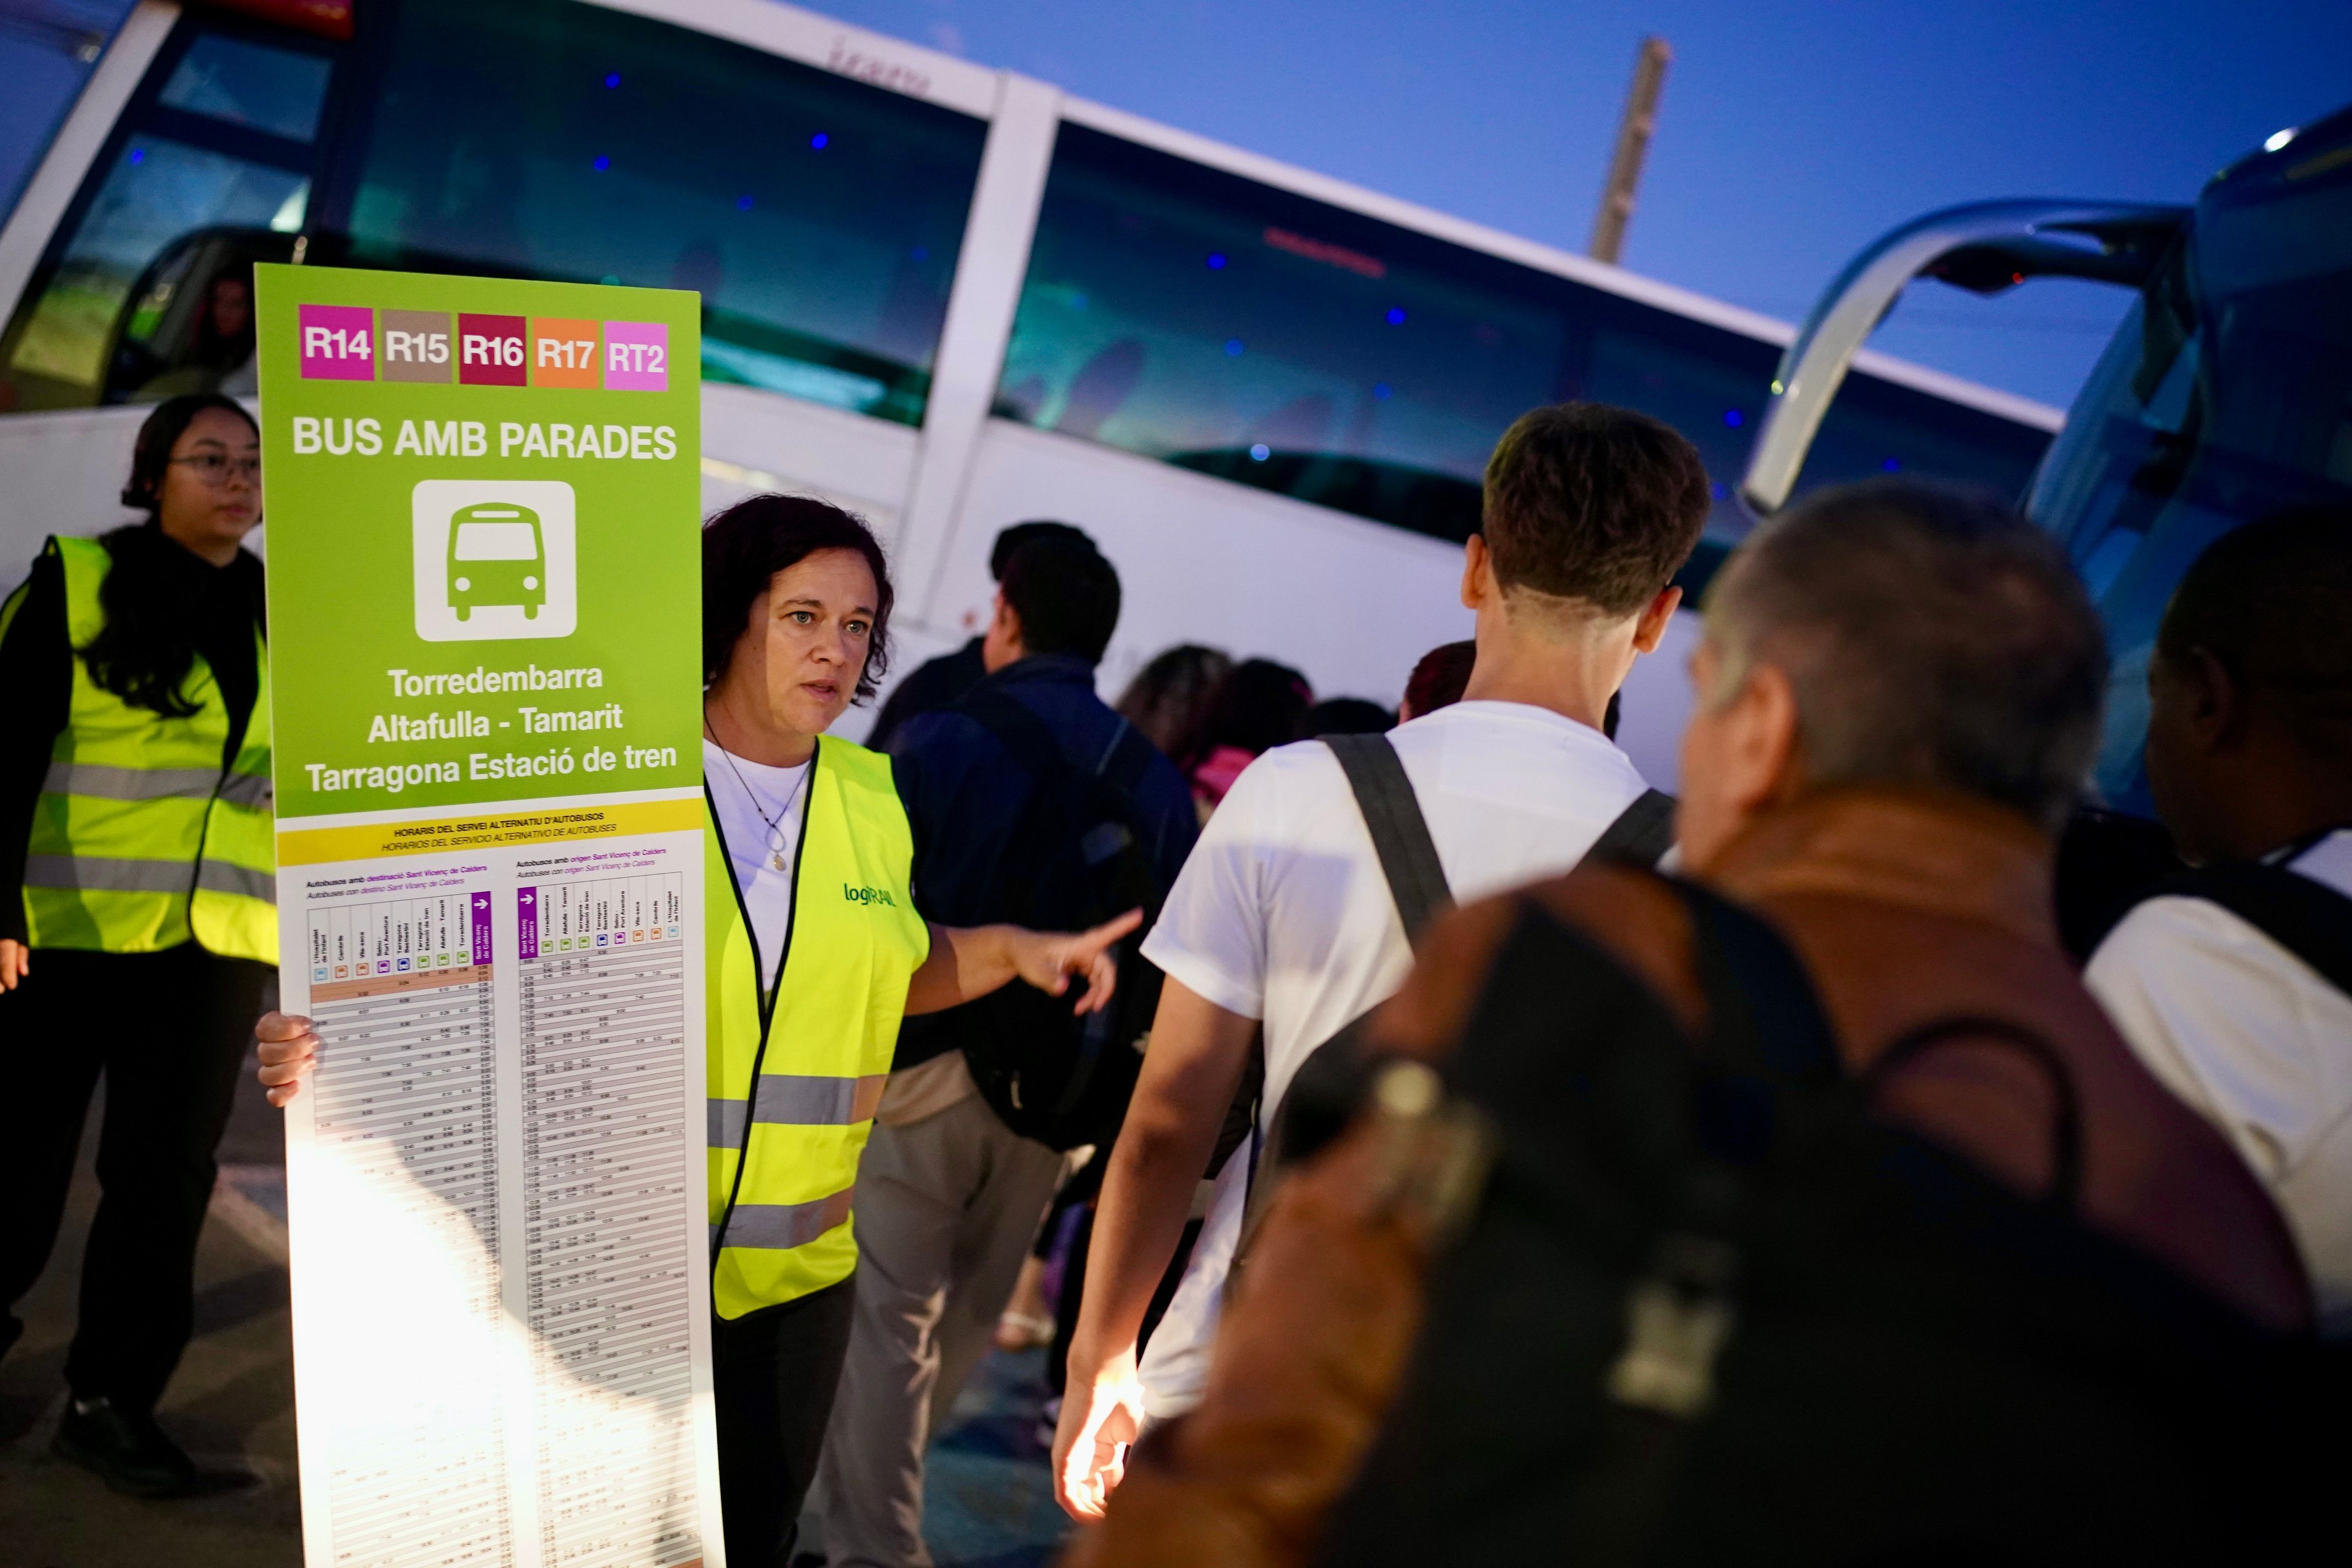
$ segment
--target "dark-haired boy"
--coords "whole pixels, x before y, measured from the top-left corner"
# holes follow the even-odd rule
[[[2150,666],[2147,766],[2158,811],[2183,854],[2200,866],[2239,866],[2233,880],[2267,902],[2236,909],[2196,891],[2197,880],[2140,904],[2105,939],[2085,976],[2146,1066],[2225,1133],[2274,1195],[2294,1233],[2313,1284],[2323,1332],[2352,1333],[2352,510],[2283,513],[2221,538],[2189,569],[2163,621]],[[2309,942],[2275,921],[2301,923]]]
[[[1167,975],[1143,1072],[1104,1179],[1055,1452],[1056,1494],[1074,1516],[1098,1515],[1141,1419],[1177,1414],[1198,1399],[1246,1194],[1247,1158],[1226,1159],[1182,1282],[1139,1366],[1138,1334],[1262,1028],[1265,1107],[1277,1104],[1304,1058],[1402,984],[1412,957],[1400,915],[1338,756],[1319,741],[1268,751],[1244,772],[1213,816],[1143,951]],[[1486,468],[1481,533],[1466,542],[1462,603],[1475,612],[1475,662],[1463,700],[1390,731],[1454,897],[1472,898],[1572,868],[1646,784],[1601,731],[1606,708],[1636,657],[1655,647],[1680,598],[1669,582],[1695,546],[1710,504],[1706,476],[1691,443],[1648,416],[1591,403],[1537,408],[1504,434]]]
[[[983,654],[985,634],[971,637],[961,647],[927,660],[895,684],[877,715],[866,742],[873,749],[896,752],[903,729],[919,715],[953,706],[991,671]],[[1094,548],[1090,535],[1072,525],[1054,521],[1032,521],[1013,524],[999,532],[990,551],[991,578],[1002,584],[1010,558],[1024,545],[1042,539],[1055,538]]]

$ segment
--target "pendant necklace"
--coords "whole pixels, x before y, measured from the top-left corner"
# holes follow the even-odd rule
[[[814,754],[775,815],[771,816],[736,763],[734,757],[712,734],[710,738],[726,760],[740,786],[768,829],[767,843],[769,868],[781,874],[791,869],[785,858],[787,848],[782,824],[808,778],[814,764]]]

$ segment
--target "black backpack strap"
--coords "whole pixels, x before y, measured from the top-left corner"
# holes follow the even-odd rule
[[[1873,1061],[1862,1079],[1867,1090],[1874,1092],[1917,1058],[1948,1043],[1999,1044],[2030,1059],[2050,1082],[2055,1101],[2052,1137],[2052,1181],[2042,1201],[2070,1212],[2078,1205],[2082,1182],[2084,1131],[2080,1099],[2072,1072],[2054,1047],[2044,1037],[2013,1020],[1986,1016],[1963,1015],[1937,1019],[1913,1028],[1888,1044]]]
[[[1646,789],[1606,827],[1587,851],[1580,863],[1611,862],[1654,868],[1674,845],[1675,815],[1678,805],[1677,797],[1655,789]]]
[[[2207,867],[2157,885],[2147,896],[2194,897],[2218,905],[2249,923],[2309,966],[2341,992],[2352,996],[2352,898],[2317,880],[2280,865],[2259,862],[2234,862]]]
[[[1839,1076],[1841,1068],[1831,1028],[1802,963],[1775,929],[1759,916],[1693,882],[1680,879],[1664,878],[1692,915],[1696,971],[1708,1005],[1708,1038],[1718,1066],[1735,1068],[1760,1067],[1784,1078],[1814,1079]]]
[[[1383,870],[1409,942],[1416,940],[1429,922],[1453,902],[1444,868],[1411,783],[1393,747],[1382,733],[1324,735],[1322,742],[1333,752],[1348,778]]]
[[[1000,687],[986,683],[967,693],[952,709],[984,727],[1003,745],[1013,761],[1038,783],[1072,767],[1055,734],[1039,716]]]
[[[1124,801],[1131,798],[1148,768],[1155,751],[1126,718],[1121,715],[1112,737],[1098,758],[1094,772]]]

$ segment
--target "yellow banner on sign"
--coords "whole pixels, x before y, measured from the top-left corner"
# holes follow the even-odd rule
[[[556,808],[520,812],[478,811],[401,823],[282,831],[276,837],[280,866],[313,865],[423,852],[698,829],[704,823],[704,807],[699,796],[580,808]]]

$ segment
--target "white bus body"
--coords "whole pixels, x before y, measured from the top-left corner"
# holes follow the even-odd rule
[[[46,533],[93,533],[128,516],[114,502],[142,403],[195,384],[236,388],[234,351],[191,339],[191,293],[265,257],[697,287],[706,293],[705,505],[772,487],[827,496],[868,517],[891,548],[900,588],[900,672],[971,635],[989,605],[988,545],[1012,521],[1050,516],[1087,528],[1122,573],[1126,608],[1101,676],[1108,695],[1164,646],[1194,641],[1295,664],[1321,693],[1394,701],[1421,653],[1469,632],[1455,590],[1480,458],[1512,412],[1568,395],[1645,405],[1696,439],[1718,484],[1710,561],[1747,525],[1731,495],[1788,326],[1607,267],[767,0],[357,0],[348,41],[166,0],[140,0],[0,234],[0,584],[16,580]],[[2021,490],[2059,412],[1867,353],[1807,467],[1805,486],[1897,467]],[[1622,740],[1651,779],[1673,787],[1691,617],[1628,684]],[[510,89],[484,89],[483,58],[511,73]],[[923,224],[955,238],[931,257]]]

